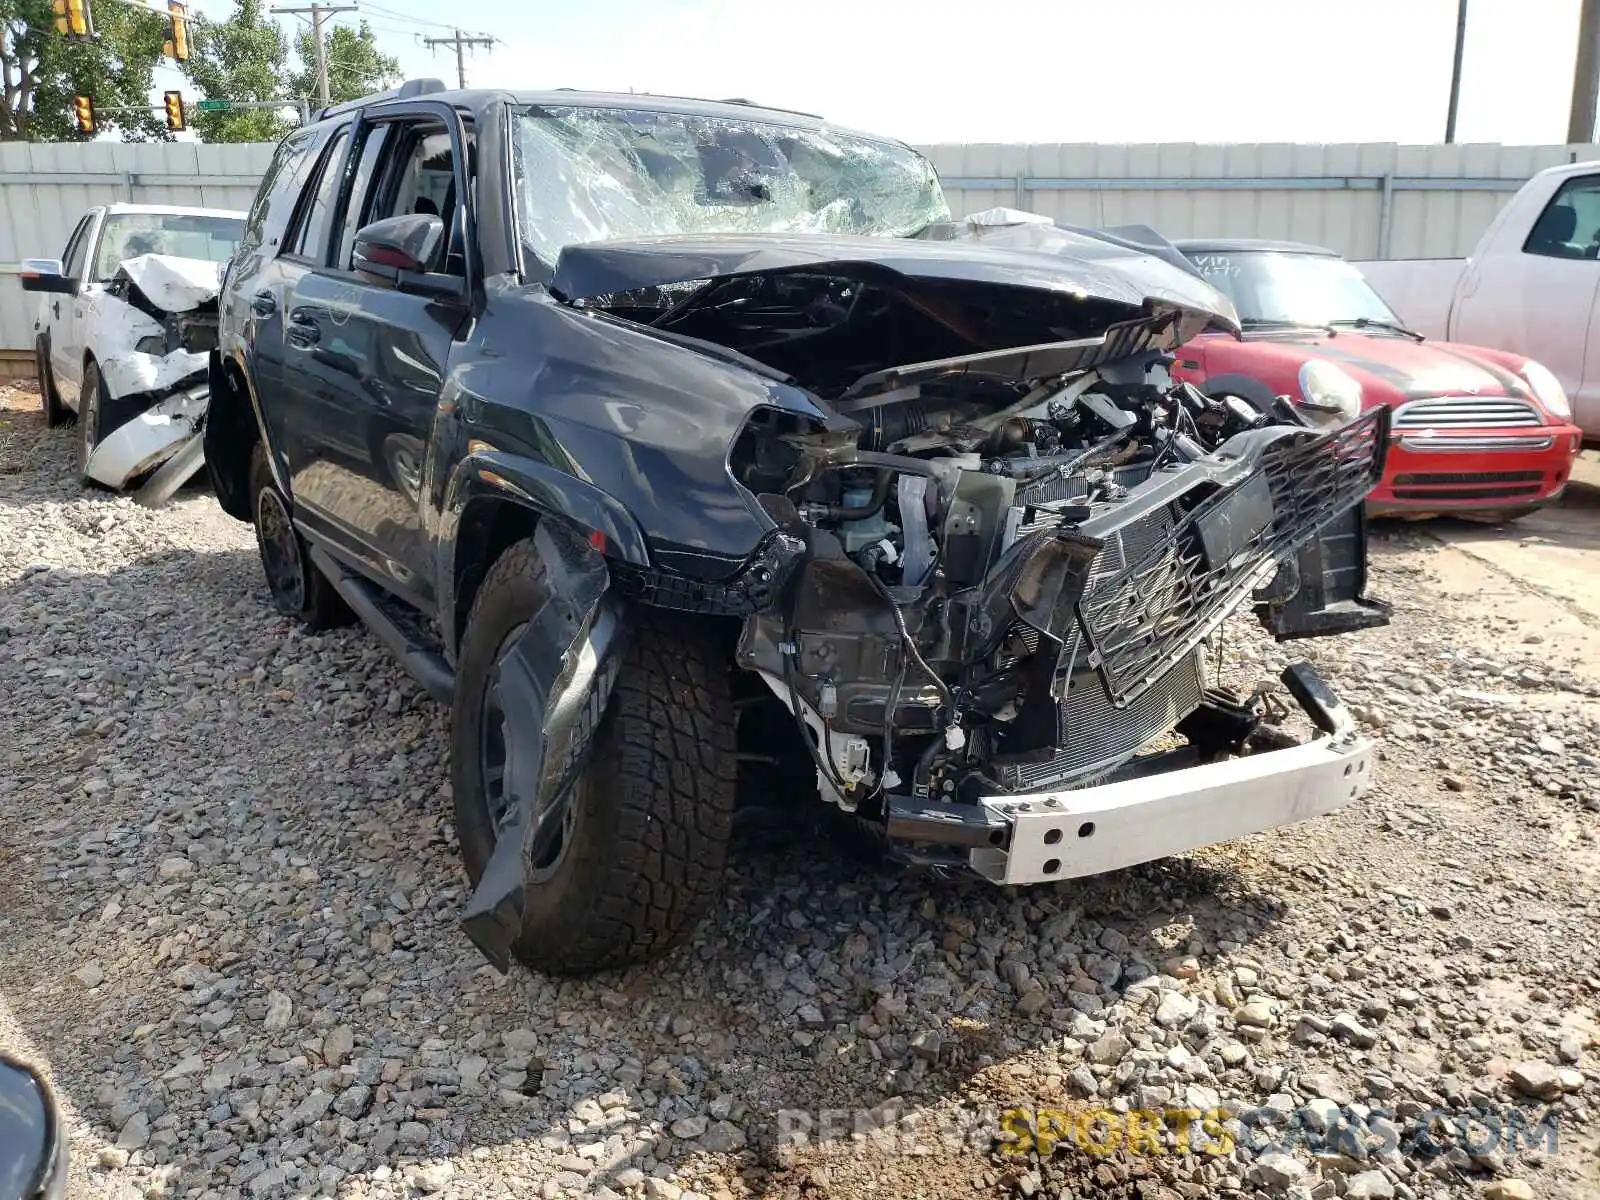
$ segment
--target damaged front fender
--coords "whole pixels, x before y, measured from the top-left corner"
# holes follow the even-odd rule
[[[509,969],[512,946],[522,931],[528,869],[560,827],[575,784],[586,765],[599,724],[607,708],[628,634],[627,607],[611,588],[605,559],[565,523],[547,519],[538,524],[533,540],[541,568],[538,581],[542,594],[521,635],[493,670],[497,672],[506,751],[504,785],[511,813],[461,918],[466,935],[502,972]]]

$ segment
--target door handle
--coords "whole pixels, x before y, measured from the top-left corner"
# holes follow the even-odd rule
[[[259,292],[252,298],[250,306],[252,313],[261,317],[270,317],[275,314],[277,307],[275,297],[268,291]]]
[[[285,336],[289,344],[299,348],[310,348],[320,343],[321,327],[314,321],[303,318],[294,318],[289,323]]]
[[[60,315],[60,303],[58,299],[52,302],[52,310],[55,318],[59,319]]]

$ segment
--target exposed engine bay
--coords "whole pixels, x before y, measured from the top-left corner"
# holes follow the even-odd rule
[[[1361,502],[1381,475],[1388,414],[1380,408],[1338,428],[1321,428],[1283,400],[1269,413],[1235,397],[1215,398],[1171,378],[1171,350],[1208,325],[1232,320],[1225,299],[1208,313],[1200,291],[1134,305],[1124,295],[885,269],[882,263],[773,264],[773,268],[614,291],[586,303],[692,344],[717,346],[818,398],[816,414],[770,406],[752,412],[728,453],[728,471],[777,528],[736,577],[703,606],[745,615],[738,656],[802,722],[823,798],[882,824],[909,858],[931,865],[968,865],[1008,883],[1079,873],[1046,856],[1033,875],[1020,876],[1006,797],[1052,791],[1055,804],[1112,784],[1290,745],[1262,720],[1269,698],[1224,695],[1204,686],[1204,644],[1228,616],[1249,602],[1280,639],[1343,632],[1386,622],[1385,606],[1364,599],[1365,543]],[[1302,668],[1284,681],[1317,723],[1346,729],[1321,681]],[[1022,227],[1021,239],[1060,238],[1061,230]],[[1147,748],[1171,734],[1182,743],[1155,755]],[[776,257],[757,246],[747,267]]]

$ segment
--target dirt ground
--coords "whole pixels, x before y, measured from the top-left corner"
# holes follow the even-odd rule
[[[0,388],[0,929],[0,1047],[43,1064],[65,1104],[72,1138],[72,1197],[474,1196],[785,1197],[1115,1196],[1570,1200],[1600,1196],[1600,935],[1600,458],[1561,504],[1513,525],[1383,523],[1373,534],[1371,591],[1395,604],[1388,628],[1279,647],[1243,618],[1220,637],[1221,676],[1243,687],[1310,657],[1381,745],[1376,785],[1362,801],[1328,817],[1172,860],[1062,886],[1007,891],[860,863],[795,813],[755,812],[743,825],[723,901],[690,945],[650,968],[578,982],[492,972],[455,923],[465,891],[448,812],[448,720],[359,628],[307,636],[270,611],[250,533],[195,488],[160,512],[78,486],[69,470],[73,429],[43,430],[33,393]],[[1160,1127],[1154,1143],[1134,1134],[1151,1113]]]

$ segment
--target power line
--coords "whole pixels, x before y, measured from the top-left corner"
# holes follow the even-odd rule
[[[456,27],[450,24],[421,18],[380,5],[367,4],[367,11],[402,23],[432,28],[448,29],[456,32]]]

